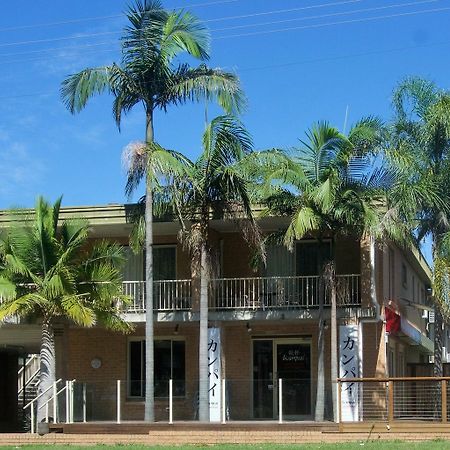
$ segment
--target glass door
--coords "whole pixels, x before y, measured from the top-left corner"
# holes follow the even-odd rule
[[[276,379],[282,379],[283,413],[283,418],[296,420],[309,418],[311,415],[311,370],[310,345],[309,343],[290,341],[281,341],[275,341],[275,355],[274,359],[275,367]]]
[[[255,419],[274,419],[278,417],[278,379],[283,379],[283,418],[295,420],[307,419],[311,417],[311,367],[310,342],[299,339],[254,339],[253,344],[253,415]]]
[[[273,340],[253,340],[253,417],[259,419],[272,419],[274,416],[274,391],[273,368]]]

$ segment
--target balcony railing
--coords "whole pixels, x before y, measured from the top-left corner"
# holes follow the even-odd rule
[[[166,311],[189,310],[191,307],[191,280],[165,280],[161,281],[154,281],[153,299],[155,311]],[[131,298],[131,303],[124,308],[127,313],[145,313],[145,281],[124,281],[123,284],[123,293]]]
[[[238,310],[305,309],[319,307],[319,276],[292,276],[288,277],[223,278],[211,280],[210,285],[209,308],[217,310]],[[173,311],[190,310],[192,306],[192,285],[191,280],[166,280],[154,282],[154,311]],[[360,306],[360,275],[355,274],[337,275],[337,302],[339,306]],[[130,297],[132,301],[124,310],[128,313],[145,313],[145,281],[127,281],[123,283],[124,289],[124,294]],[[329,306],[329,296],[327,295],[325,304]]]
[[[210,308],[221,309],[249,309],[253,310],[290,309],[302,309],[319,306],[319,276],[289,276],[285,277],[232,278],[224,278],[211,281]],[[360,306],[360,275],[355,274],[337,275],[337,301],[339,306]],[[327,295],[324,305],[329,305],[329,296]]]

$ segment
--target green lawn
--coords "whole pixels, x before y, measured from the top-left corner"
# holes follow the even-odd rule
[[[332,450],[336,449],[355,450],[357,449],[374,450],[386,449],[391,450],[426,450],[441,450],[450,449],[450,441],[437,440],[418,443],[391,441],[345,443],[333,444],[316,444],[294,445],[261,444],[249,445],[200,445],[172,446],[159,446],[125,445],[109,446],[103,445],[93,446],[85,447],[87,446],[70,445],[70,450],[87,450],[111,450],[115,449],[138,450],[150,450],[154,449],[163,450],[176,450],[185,449],[194,450],[200,448],[212,448],[216,450],[288,450],[292,449],[299,450]],[[17,448],[26,447],[31,450],[48,450],[49,446],[53,450],[67,450],[67,445],[23,445],[14,447]],[[12,446],[0,446],[0,450],[11,450]]]

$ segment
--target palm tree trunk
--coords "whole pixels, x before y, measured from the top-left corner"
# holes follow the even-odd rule
[[[144,417],[146,422],[152,422],[155,420],[154,401],[154,334],[153,311],[154,307],[153,290],[153,195],[150,174],[147,173],[146,184],[146,192],[145,213],[146,235],[145,250],[146,248],[146,261],[145,272],[146,276],[145,283],[145,296],[146,314],[145,337],[146,341],[145,364],[145,406]],[[146,123],[146,143],[153,142],[154,137],[153,128],[153,112],[150,108],[147,110]]]
[[[443,320],[439,305],[443,300],[440,298],[434,298],[435,304],[434,309],[435,313],[434,334],[434,356],[433,375],[437,377],[442,377],[443,375],[442,346],[443,348]],[[439,256],[438,251],[438,247],[440,244],[438,241],[437,232],[433,237],[433,245],[432,252],[433,266],[436,268]],[[436,283],[436,278],[435,276],[433,282]]]
[[[443,320],[441,312],[439,306],[435,306],[434,340],[434,356],[433,375],[437,377],[443,377],[443,362],[442,358],[443,338]]]
[[[53,328],[49,319],[44,318],[42,323],[41,332],[40,366],[40,381],[38,391],[38,395],[47,390],[47,392],[40,397],[37,402],[37,423],[41,422],[45,420],[45,413],[46,409],[44,405],[53,395],[53,391],[51,387],[56,380],[55,357],[55,345]],[[51,405],[49,405],[49,409],[51,410]]]
[[[204,422],[209,421],[209,399],[208,354],[208,295],[209,273],[206,242],[203,242],[201,252],[200,285],[200,312],[199,335],[199,421]]]
[[[317,349],[317,383],[316,396],[315,417],[315,421],[319,422],[323,422],[324,418],[325,396],[325,384],[324,361],[324,299],[325,295],[323,271],[319,276],[319,287],[318,289],[319,305],[318,344]]]
[[[331,281],[330,285],[331,303],[330,323],[331,331],[331,344],[330,348],[331,352],[331,376],[332,398],[333,420],[336,423],[338,419],[337,408],[337,387],[338,389],[337,380],[338,376],[337,335],[337,293],[335,265],[334,258],[331,263]]]

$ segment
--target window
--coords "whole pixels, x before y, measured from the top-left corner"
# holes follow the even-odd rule
[[[185,396],[185,342],[182,340],[167,340],[154,340],[154,357],[155,397],[168,397],[168,380],[173,379],[173,392],[174,396]],[[145,340],[133,340],[129,342],[129,388],[128,393],[130,397],[145,397]]]
[[[176,245],[154,245],[153,250],[153,264],[154,280],[171,280],[176,279]],[[141,281],[145,280],[145,252],[134,253],[130,247],[126,247],[125,250],[126,261],[123,270],[123,279],[126,281]]]
[[[324,261],[331,258],[331,241],[320,243],[316,241],[302,241],[297,243],[296,248],[296,271],[298,276],[314,276],[319,274],[320,268]]]
[[[407,288],[408,283],[407,278],[407,268],[405,263],[402,263],[401,270],[401,274],[402,284],[404,288]]]
[[[158,245],[153,246],[153,267],[154,279],[155,281],[162,280],[172,280],[176,279],[176,246]]]

